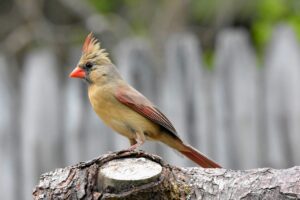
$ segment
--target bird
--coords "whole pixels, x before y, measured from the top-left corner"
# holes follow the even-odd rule
[[[82,79],[86,81],[88,86],[88,96],[93,109],[106,125],[118,133],[128,138],[131,146],[125,151],[133,151],[140,147],[146,140],[153,141],[158,141],[178,151],[199,165],[204,168],[221,168],[221,166],[214,161],[210,159],[193,147],[183,142],[178,135],[176,130],[170,121],[154,104],[138,91],[128,84],[121,76],[118,70],[109,57],[109,55],[105,49],[101,48],[100,43],[91,32],[86,38],[83,45],[81,58],[74,70],[70,73],[69,77]]]

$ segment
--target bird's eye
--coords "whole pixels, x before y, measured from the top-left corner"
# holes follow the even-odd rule
[[[91,69],[93,66],[94,65],[90,62],[87,62],[85,65],[86,70],[87,69]]]

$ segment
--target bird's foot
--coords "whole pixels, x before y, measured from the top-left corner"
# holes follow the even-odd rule
[[[120,151],[116,154],[118,155],[128,152],[135,151],[140,145],[137,143],[133,145],[126,149]]]
[[[125,150],[128,151],[134,151],[140,146],[142,145],[139,143],[137,143],[131,146],[127,149]]]

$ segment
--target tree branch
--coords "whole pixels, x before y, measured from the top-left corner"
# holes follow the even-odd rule
[[[142,200],[151,199],[295,199],[300,198],[300,167],[294,167],[289,169],[279,170],[267,168],[237,171],[224,169],[182,168],[174,167],[166,164],[160,157],[146,153],[142,151],[136,152],[126,152],[106,154],[93,160],[43,174],[33,193],[34,199],[144,199]]]

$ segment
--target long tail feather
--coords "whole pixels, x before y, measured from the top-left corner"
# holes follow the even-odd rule
[[[166,133],[161,134],[159,140],[170,147],[177,150],[179,152],[187,157],[199,165],[204,168],[222,168],[220,165],[206,157],[205,155],[201,153],[197,150],[191,146],[186,144],[178,137],[174,137],[174,135],[168,133],[168,132],[164,132]]]
[[[183,144],[184,146],[184,150],[180,150],[181,153],[199,165],[205,168],[221,168],[221,166],[215,162],[211,160],[197,150],[192,147],[188,145]]]

